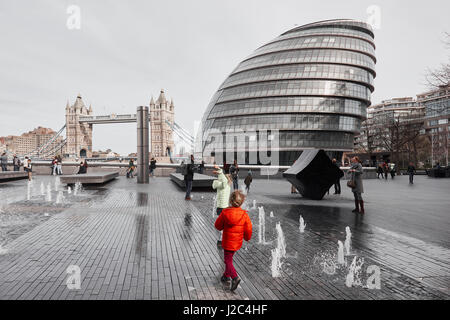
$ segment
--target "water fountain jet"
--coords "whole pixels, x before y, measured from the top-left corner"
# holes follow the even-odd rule
[[[350,255],[351,241],[351,237],[352,235],[349,226],[347,226],[345,230],[346,232],[346,238],[344,244],[346,252],[346,255]]]
[[[338,240],[338,253],[337,257],[338,259],[338,263],[342,265],[345,265],[344,252],[344,246],[342,242],[343,241]]]
[[[47,202],[51,202],[52,201],[51,190],[51,186],[49,183],[47,186],[46,200]]]
[[[300,214],[299,223],[299,227],[300,233],[304,233],[304,232],[306,225],[302,216]]]
[[[266,242],[265,235],[265,212],[263,207],[262,206],[258,208],[259,210],[259,217],[258,232],[259,230],[258,237],[258,243],[263,244],[267,243]]]

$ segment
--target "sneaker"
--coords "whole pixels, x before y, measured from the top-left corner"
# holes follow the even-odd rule
[[[222,241],[220,240],[217,241],[217,246],[220,247],[222,246]]]
[[[221,278],[220,277],[221,282],[225,283],[230,281],[232,279],[229,277],[225,277],[223,274]]]
[[[185,200],[191,200],[191,197],[186,197]]]
[[[241,281],[240,277],[238,275],[236,278],[232,279],[231,286],[230,290],[233,291],[235,291],[236,290],[238,286]]]

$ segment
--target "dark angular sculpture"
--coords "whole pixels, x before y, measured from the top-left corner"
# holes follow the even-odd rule
[[[325,152],[323,150],[313,149],[309,149],[303,151],[299,158],[296,161],[283,175],[288,181],[294,185],[303,197],[315,200],[321,200],[330,187],[339,179],[343,177],[344,172],[335,165],[332,162]]]

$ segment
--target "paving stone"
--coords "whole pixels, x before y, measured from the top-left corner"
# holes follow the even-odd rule
[[[248,210],[253,224],[253,237],[235,256],[235,266],[243,281],[234,294],[224,287],[219,279],[224,270],[222,250],[217,248],[217,232],[214,228],[215,216],[211,215],[214,192],[194,192],[193,201],[185,201],[183,191],[166,178],[152,178],[149,185],[138,185],[133,181],[120,177],[103,188],[86,190],[81,202],[59,210],[27,232],[13,239],[6,245],[7,253],[0,256],[0,299],[199,299],[270,299],[449,299],[450,275],[449,222],[448,209],[450,201],[446,195],[450,181],[417,177],[413,188],[407,185],[405,177],[397,177],[395,181],[365,181],[366,214],[362,216],[351,213],[352,199],[349,190],[344,190],[341,196],[328,195],[321,201],[311,201],[289,193],[289,184],[282,180],[255,180],[246,202],[264,206],[266,214],[266,238],[269,244],[258,244],[258,210]],[[336,262],[337,240],[345,241],[345,226],[352,228],[352,254],[364,258],[363,273],[370,264],[381,268],[381,290],[369,289],[359,286],[348,288],[345,284],[350,258],[346,268],[337,268],[334,274],[325,274],[323,264]],[[276,245],[275,225],[280,221],[286,240],[287,256],[284,260],[280,278],[273,278],[271,274],[271,251]],[[71,264],[81,268],[81,290],[69,290],[65,283],[69,275],[66,271]],[[301,235],[298,228],[300,213],[307,224],[305,232]],[[19,199],[13,199],[5,206],[18,208]],[[13,181],[13,188],[25,187],[24,181]],[[361,277],[364,286],[367,275]],[[268,217],[273,210],[274,218]]]

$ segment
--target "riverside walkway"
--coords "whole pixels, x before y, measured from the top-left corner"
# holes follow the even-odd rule
[[[364,180],[366,208],[365,216],[352,213],[353,202],[351,193],[342,182],[343,195],[328,195],[321,201],[306,200],[290,192],[290,186],[285,180],[254,180],[246,203],[251,208],[254,199],[265,211],[266,244],[258,244],[258,209],[248,209],[253,225],[253,238],[235,255],[235,266],[242,280],[238,289],[232,294],[219,280],[223,271],[222,250],[216,246],[217,233],[214,227],[213,192],[193,192],[193,201],[185,201],[183,191],[167,178],[150,179],[150,185],[138,185],[134,180],[121,177],[104,186],[87,188],[76,195],[67,193],[62,185],[65,200],[58,204],[48,201],[37,191],[26,199],[27,181],[8,182],[0,187],[0,215],[3,245],[0,249],[0,299],[218,299],[450,299],[450,223],[448,190],[450,183],[449,179],[437,180],[426,177],[416,177],[416,184],[409,187],[406,177],[396,177],[394,181]],[[278,221],[281,225],[286,243],[286,257],[282,259],[281,276],[274,278],[271,272],[272,249],[277,246],[275,226]],[[346,257],[346,266],[336,264],[337,240],[344,242],[346,225],[350,227],[352,234],[351,254]],[[380,289],[368,288],[366,284],[370,274],[366,268],[372,265],[380,269]],[[80,267],[80,289],[70,289],[66,283],[70,275],[67,271],[70,266]],[[345,286],[352,260],[363,262],[352,287]],[[36,176],[34,184],[39,191],[39,184],[53,183],[54,177]],[[41,217],[24,232],[19,226],[30,217]],[[299,233],[299,215],[306,221],[305,233]]]

